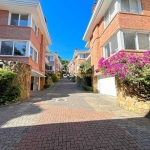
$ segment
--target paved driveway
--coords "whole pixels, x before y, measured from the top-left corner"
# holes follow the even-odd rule
[[[30,100],[20,104],[16,104],[12,106],[2,107],[0,109],[0,150],[150,150],[150,119],[143,118],[133,113],[130,113],[119,108],[116,104],[116,98],[112,97],[95,94],[86,92],[81,89],[77,84],[73,83],[66,79],[62,79],[62,80],[51,88],[43,91],[33,92]]]

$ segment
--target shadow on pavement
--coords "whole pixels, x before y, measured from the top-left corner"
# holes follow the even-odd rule
[[[48,124],[31,126],[21,127],[16,127],[0,128],[0,149],[3,150],[15,149],[16,150],[23,150],[27,149],[32,150],[63,150],[110,150],[150,150],[150,128],[148,120],[144,118],[134,118],[130,119],[106,120],[93,121],[66,123]]]

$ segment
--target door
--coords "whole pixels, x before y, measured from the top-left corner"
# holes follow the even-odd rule
[[[114,77],[106,77],[98,76],[98,91],[101,95],[102,94],[113,96],[117,96],[116,90],[115,79]]]

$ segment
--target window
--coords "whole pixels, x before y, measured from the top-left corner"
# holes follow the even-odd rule
[[[15,42],[14,49],[14,55],[25,56],[26,52],[26,42]]]
[[[80,54],[79,53],[78,58],[83,59],[85,58],[85,54]]]
[[[149,35],[150,34],[146,34],[138,33],[138,37],[139,49],[142,50],[148,50],[150,48]]]
[[[27,26],[28,24],[28,15],[21,15],[20,20],[20,26]]]
[[[109,42],[105,47],[105,58],[106,58],[110,57],[111,53],[110,55],[110,47]]]
[[[31,57],[33,61],[38,62],[38,54],[36,50],[31,47],[30,48],[30,59]]]
[[[114,17],[115,16],[117,12],[115,8],[115,2],[113,2],[108,10],[107,14],[105,16],[105,27],[109,26],[108,25]]]
[[[10,25],[21,26],[28,26],[28,15],[18,14],[13,14],[12,12],[11,17]]]
[[[0,50],[0,55],[10,55],[25,56],[26,54],[26,42],[21,42],[17,41],[13,42],[15,41],[1,41]]]
[[[32,23],[32,28],[36,35],[37,37],[38,35],[38,29],[35,23],[34,22],[33,20]]]
[[[139,7],[140,3],[139,0],[121,0],[121,11],[124,12],[138,13],[140,13]]]
[[[54,61],[54,57],[53,56],[49,56],[48,59],[50,61]]]
[[[113,54],[118,51],[118,44],[117,39],[117,35],[116,35],[112,37],[109,42],[105,45],[104,50],[105,50],[104,54],[105,52],[105,58],[107,58],[111,56]]]
[[[19,14],[11,14],[11,21],[10,25],[14,25],[18,26],[19,20]]]
[[[13,41],[2,41],[1,44],[1,48],[0,55],[12,55],[13,53]]]
[[[136,49],[135,44],[135,33],[124,33],[124,41],[125,49],[130,49],[135,50]]]
[[[138,50],[148,50],[150,47],[150,41],[149,38],[150,40],[150,35],[149,33],[145,34],[147,33],[135,33],[137,32],[127,33],[125,31],[124,36],[124,41],[125,49]]]
[[[52,71],[54,71],[54,66],[47,66],[47,70]]]

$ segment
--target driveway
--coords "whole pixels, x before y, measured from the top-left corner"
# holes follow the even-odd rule
[[[87,92],[83,91],[77,84],[71,82],[67,79],[62,79],[51,88],[46,90],[36,92],[32,92],[31,99],[28,101],[10,106],[2,107],[0,109],[0,150],[150,150],[150,119],[143,118],[137,114],[131,113],[121,109],[117,106],[115,97],[106,96]]]

